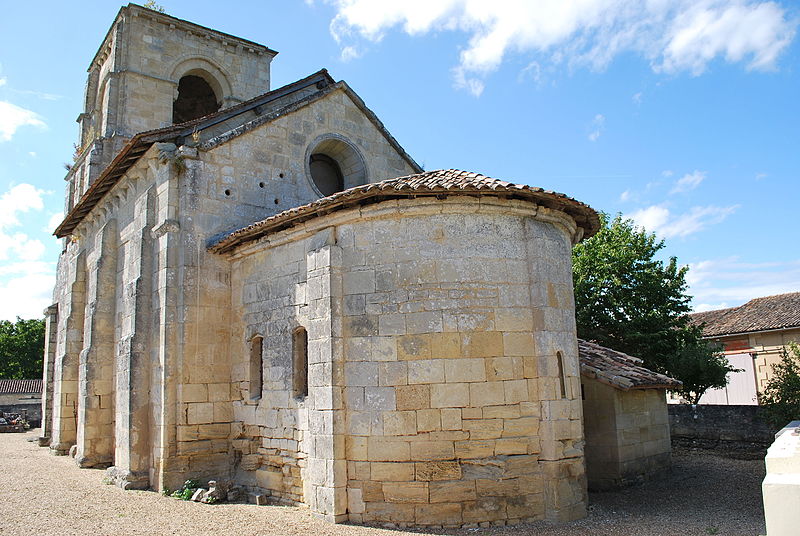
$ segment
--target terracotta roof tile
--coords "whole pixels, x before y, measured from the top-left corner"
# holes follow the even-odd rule
[[[641,389],[674,389],[682,386],[681,382],[668,376],[652,371],[642,366],[643,360],[612,349],[604,347],[596,343],[578,339],[578,344],[581,375],[622,390]]]
[[[690,315],[692,322],[696,324],[705,324],[703,331],[704,335],[709,337],[770,330],[800,327],[800,292],[796,292],[765,297],[757,298],[737,307],[697,313]]]
[[[217,253],[229,252],[238,246],[279,230],[291,227],[322,214],[355,206],[395,198],[448,195],[485,195],[524,199],[565,213],[572,217],[584,231],[584,236],[592,236],[599,229],[599,220],[596,212],[589,206],[563,194],[532,186],[516,184],[492,178],[476,173],[452,169],[430,171],[357,186],[319,199],[311,203],[287,210],[218,238],[209,245],[210,250]]]
[[[29,379],[25,380],[13,379],[2,379],[0,382],[0,393],[4,394],[27,393],[41,393],[43,389],[43,383],[42,379]]]

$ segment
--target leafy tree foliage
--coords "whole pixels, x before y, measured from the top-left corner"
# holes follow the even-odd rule
[[[0,379],[33,379],[42,377],[43,371],[43,351],[44,345],[45,323],[43,319],[21,319],[17,317],[16,323],[6,320],[0,320]]]
[[[679,344],[678,352],[669,361],[666,365],[668,373],[683,382],[682,388],[676,391],[691,404],[697,404],[704,393],[710,388],[723,388],[728,383],[726,375],[730,372],[738,372],[742,370],[731,367],[729,362],[721,351],[721,347],[707,343],[691,334]]]
[[[727,384],[726,374],[732,370],[722,356],[701,339],[702,329],[689,323],[690,298],[687,294],[686,274],[689,267],[679,267],[675,256],[665,262],[656,258],[665,243],[654,235],[636,227],[633,222],[618,215],[612,220],[605,214],[601,214],[601,229],[597,234],[574,247],[572,254],[578,336],[644,359],[646,367],[682,380],[686,393],[694,393],[690,399],[698,399],[708,387],[721,387]]]
[[[784,350],[781,362],[773,366],[773,376],[767,383],[763,393],[759,395],[759,403],[764,407],[767,420],[774,428],[779,429],[794,420],[800,420],[800,345],[794,342],[789,342],[789,352]]]

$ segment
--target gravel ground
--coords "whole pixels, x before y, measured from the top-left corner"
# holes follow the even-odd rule
[[[102,484],[104,472],[100,470],[78,469],[71,458],[50,456],[47,450],[30,441],[38,436],[38,429],[25,434],[0,434],[0,535],[109,535],[172,534],[190,536],[202,534],[246,536],[256,535],[373,536],[397,536],[415,532],[349,525],[333,525],[317,519],[305,509],[239,504],[206,505],[176,500],[152,492],[128,491]],[[697,453],[681,452],[673,455],[673,469],[666,479],[621,491],[590,494],[590,512],[588,518],[565,525],[538,523],[498,528],[427,531],[434,534],[510,536],[545,535],[739,535],[756,536],[765,532],[760,487],[764,475],[763,460],[738,460]]]

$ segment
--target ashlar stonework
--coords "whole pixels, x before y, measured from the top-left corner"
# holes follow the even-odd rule
[[[125,488],[176,489],[188,478],[232,481],[252,492],[292,504],[303,504],[330,520],[447,526],[581,518],[587,509],[581,384],[570,265],[570,246],[598,229],[597,215],[591,208],[564,195],[455,170],[423,172],[346,82],[337,82],[324,70],[276,90],[269,90],[269,66],[276,53],[266,47],[131,4],[121,9],[90,68],[85,109],[79,118],[82,150],[66,179],[66,217],[55,232],[63,241],[53,307],[48,308],[43,435],[55,455],[73,450],[81,467],[107,467],[112,481]]]

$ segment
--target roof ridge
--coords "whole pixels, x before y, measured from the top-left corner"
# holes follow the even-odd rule
[[[703,325],[703,332],[706,337],[730,335],[780,329],[788,329],[800,326],[800,292],[791,292],[754,298],[743,304],[729,308],[694,313],[689,316],[694,323]]]

